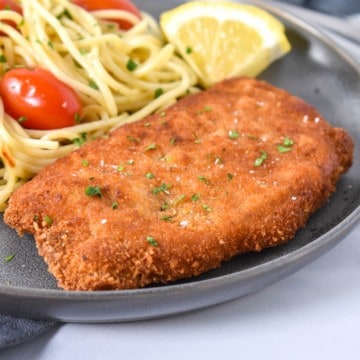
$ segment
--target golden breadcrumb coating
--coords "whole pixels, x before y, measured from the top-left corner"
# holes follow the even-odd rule
[[[164,283],[193,276],[220,266],[222,262],[238,254],[261,249],[283,243],[294,237],[297,230],[304,226],[310,215],[324,203],[335,189],[336,182],[352,163],[353,143],[350,137],[344,130],[330,126],[315,109],[300,99],[265,82],[247,78],[235,78],[220,83],[205,92],[188,96],[162,113],[150,116],[139,122],[120,127],[107,138],[94,141],[47,167],[38,175],[14,193],[5,214],[5,222],[22,234],[26,232],[34,234],[39,253],[43,256],[61,288],[76,290],[121,289],[142,287],[154,283]]]

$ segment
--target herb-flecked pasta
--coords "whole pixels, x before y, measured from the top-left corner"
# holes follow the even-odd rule
[[[143,13],[141,21],[129,12],[117,10],[105,10],[89,12],[73,4],[67,0],[25,0],[19,2],[23,10],[22,14],[6,9],[0,11],[0,62],[0,76],[13,67],[25,66],[31,68],[40,67],[49,70],[60,80],[74,89],[79,96],[83,106],[82,115],[77,125],[57,130],[25,130],[20,123],[5,113],[3,105],[0,98],[0,211],[4,211],[7,205],[7,201],[12,192],[50,163],[75,149],[85,141],[104,136],[113,129],[123,124],[136,121],[153,112],[160,111],[188,92],[196,91],[195,86],[197,79],[184,62],[176,54],[173,46],[165,42],[157,23],[150,15]],[[135,25],[129,31],[120,30],[113,22],[104,19],[125,19]],[[16,29],[3,20],[10,20],[17,24]]]

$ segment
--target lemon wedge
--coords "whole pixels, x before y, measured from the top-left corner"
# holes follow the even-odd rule
[[[174,45],[177,51],[190,66],[197,75],[200,82],[204,87],[208,87],[226,78],[243,75],[255,77],[272,63],[290,51],[291,46],[286,36],[283,24],[268,12],[252,5],[223,1],[191,1],[163,13],[160,18],[160,25],[168,41]]]

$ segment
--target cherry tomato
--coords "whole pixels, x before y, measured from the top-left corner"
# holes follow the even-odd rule
[[[138,8],[132,3],[128,0],[72,0],[73,3],[89,11],[111,9],[128,11],[136,16],[141,20],[141,14]],[[124,20],[114,20],[115,23],[116,21],[121,29],[126,30],[130,29],[133,25],[129,22]]]
[[[5,112],[21,123],[24,128],[42,130],[48,130],[66,127],[74,125],[81,114],[82,107],[79,98],[74,90],[60,81],[51,73],[44,69],[38,68],[34,69],[20,68],[15,68],[10,70],[5,74],[0,83],[0,94],[4,104]]]
[[[0,0],[0,10],[12,10],[20,14],[22,14],[22,9],[15,1],[11,0]],[[17,26],[13,21],[9,20],[3,20],[4,22],[13,27],[16,28]],[[0,35],[4,35],[1,31],[0,34]]]

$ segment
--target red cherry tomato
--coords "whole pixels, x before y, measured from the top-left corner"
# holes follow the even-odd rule
[[[20,14],[22,14],[22,9],[15,1],[11,0],[0,0],[0,10],[12,10]],[[17,25],[12,21],[8,20],[3,20],[4,22],[13,27],[16,28]],[[4,35],[1,31],[0,34],[0,35]]]
[[[141,20],[141,14],[138,8],[132,3],[128,0],[72,0],[73,3],[89,11],[111,9],[128,11],[136,16]],[[114,20],[115,23],[116,21],[121,29],[126,30],[130,29],[133,25],[129,22],[124,20]]]
[[[30,129],[45,130],[57,129],[74,125],[81,114],[82,107],[79,98],[74,90],[57,79],[53,74],[46,70],[39,68],[34,69],[20,68],[14,68],[5,74],[0,83],[0,94],[4,104],[5,112],[21,123],[23,127]]]

